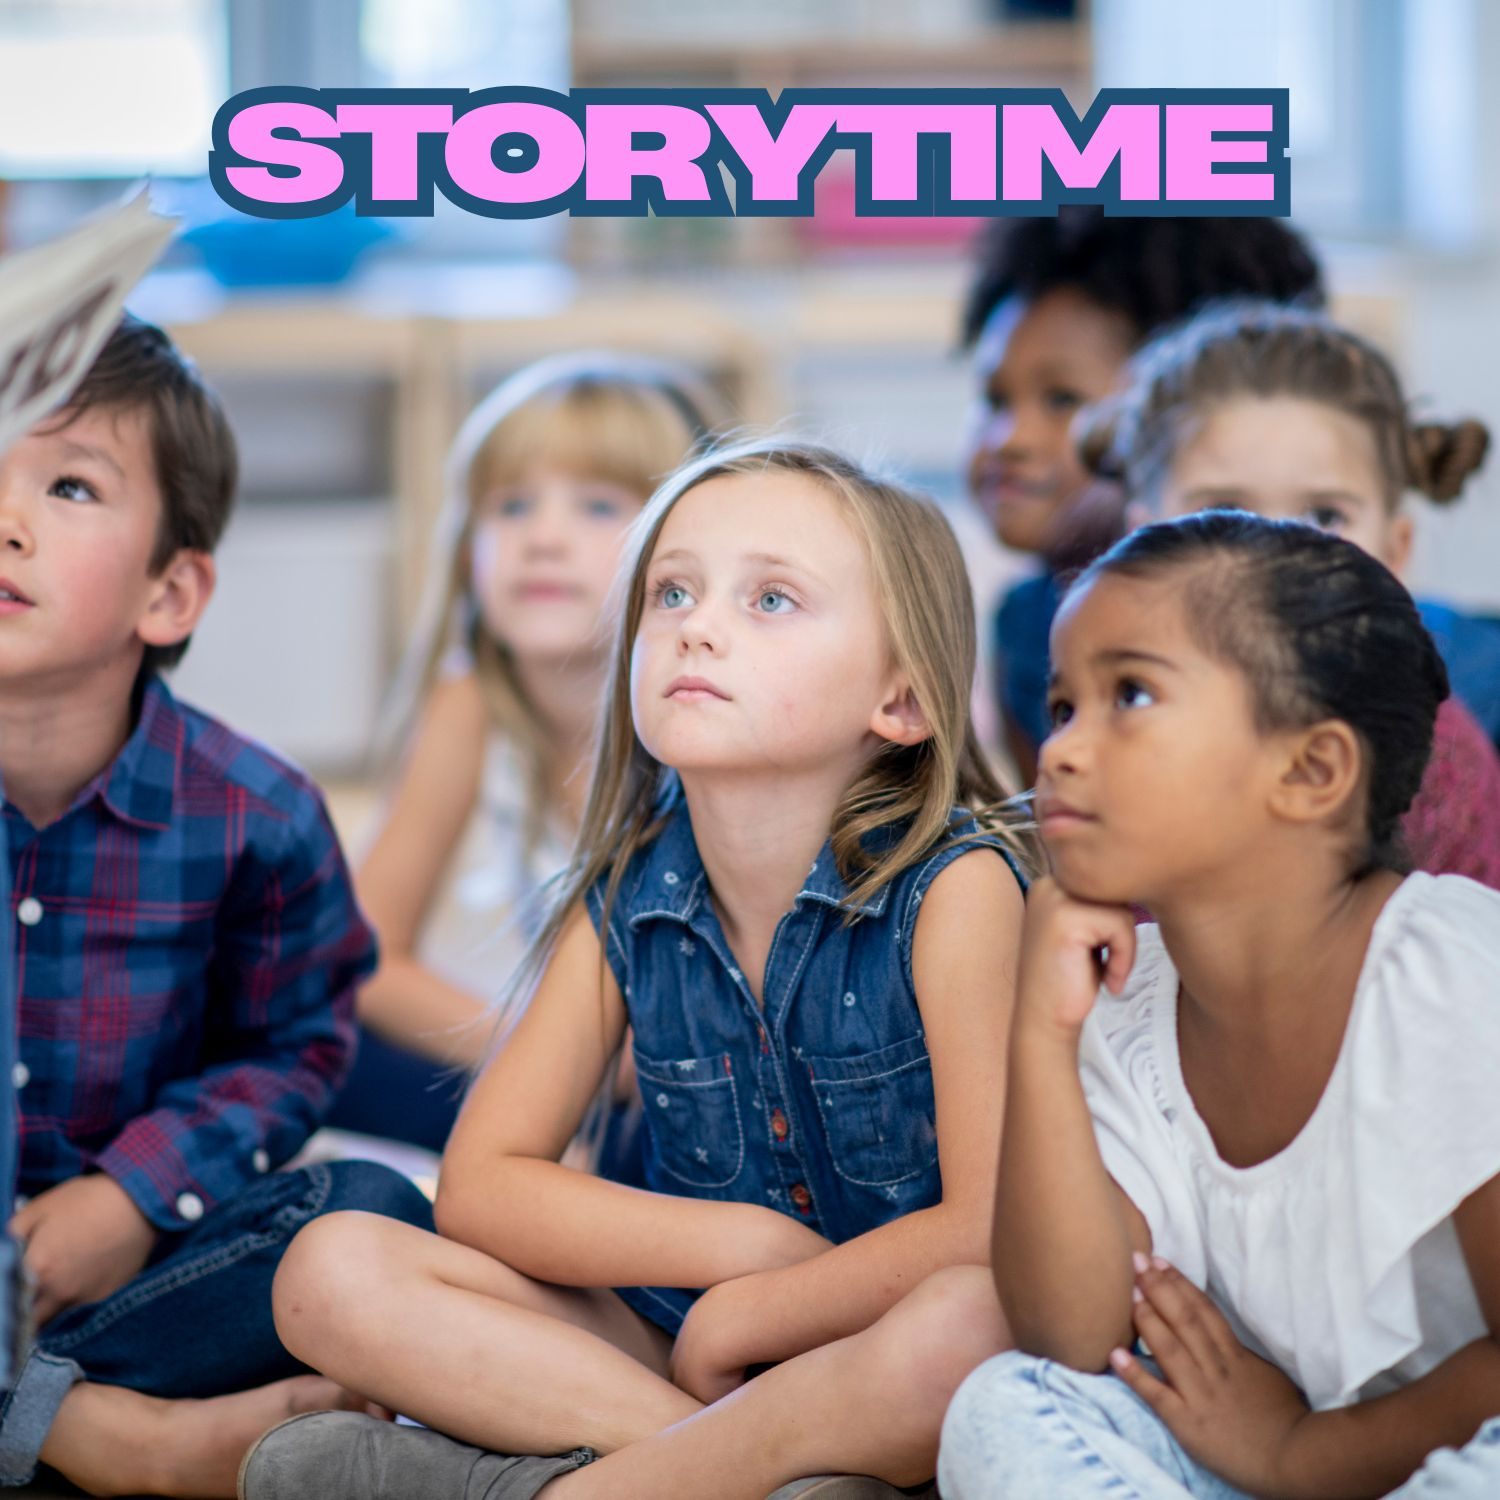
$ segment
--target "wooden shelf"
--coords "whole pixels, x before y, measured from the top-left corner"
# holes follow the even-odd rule
[[[575,35],[572,52],[574,87],[639,85],[650,80],[680,85],[725,83],[772,88],[859,83],[898,74],[904,82],[930,81],[957,84],[961,79],[982,87],[990,79],[997,87],[1024,77],[1029,81],[1068,87],[1088,78],[1092,60],[1090,29],[1082,23],[1035,22],[994,27],[948,39],[826,35],[775,42],[648,42]]]

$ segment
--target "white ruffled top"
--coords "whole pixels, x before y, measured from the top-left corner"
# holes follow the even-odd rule
[[[1337,1407],[1385,1393],[1423,1375],[1487,1331],[1453,1227],[1452,1211],[1467,1196],[1500,1171],[1500,894],[1460,876],[1410,875],[1387,902],[1374,927],[1339,1055],[1322,1097],[1298,1136],[1280,1154],[1242,1169],[1224,1163],[1184,1084],[1177,1045],[1178,978],[1156,927],[1139,928],[1137,960],[1122,997],[1102,994],[1084,1029],[1080,1056],[1084,1085],[1105,1166],[1149,1222],[1155,1250],[1211,1295],[1246,1344],[1295,1379],[1314,1409]]]

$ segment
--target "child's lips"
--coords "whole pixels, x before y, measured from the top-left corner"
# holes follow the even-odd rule
[[[517,585],[515,592],[520,599],[526,602],[553,602],[576,599],[583,592],[575,585],[559,581],[538,580]]]
[[[1044,835],[1052,835],[1099,823],[1098,817],[1057,799],[1039,798],[1035,808],[1038,826]]]
[[[34,601],[15,585],[7,580],[0,578],[0,615],[12,615],[24,612],[34,607]]]
[[[1023,506],[1033,506],[1049,502],[1053,496],[1053,485],[1048,482],[1022,479],[1016,476],[991,474],[982,477],[978,486],[977,497],[982,509],[992,515]]]
[[[669,684],[663,696],[669,700],[690,702],[716,700],[728,701],[728,696],[705,678],[693,676],[680,676]]]

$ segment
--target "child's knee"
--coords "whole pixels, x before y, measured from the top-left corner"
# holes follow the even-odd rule
[[[919,1398],[918,1405],[931,1404],[939,1421],[955,1389],[975,1367],[1004,1348],[1009,1340],[989,1269],[977,1266],[954,1266],[930,1275],[875,1326],[874,1362],[879,1380]]]
[[[946,1361],[957,1370],[951,1377],[954,1385],[979,1363],[1008,1347],[1010,1340],[991,1273],[987,1267],[964,1265],[947,1267],[927,1277],[896,1309],[903,1339],[930,1349],[932,1357]]]
[[[282,1257],[272,1287],[273,1315],[278,1335],[291,1353],[301,1358],[308,1334],[352,1304],[368,1306],[367,1293],[372,1278],[378,1279],[384,1257],[380,1252],[381,1229],[389,1220],[361,1211],[334,1211],[313,1219],[295,1235]]]

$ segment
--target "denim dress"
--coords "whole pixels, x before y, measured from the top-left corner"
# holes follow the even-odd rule
[[[954,860],[978,845],[997,849],[1023,878],[997,840],[981,834],[955,846],[952,838],[976,833],[974,821],[957,809],[951,832],[845,920],[849,893],[826,842],[772,940],[759,1005],[728,944],[713,907],[685,801],[678,795],[658,836],[632,858],[604,930],[604,879],[589,890],[586,903],[628,1010],[644,1116],[641,1169],[647,1189],[678,1196],[762,1204],[796,1218],[837,1244],[941,1199],[933,1080],[911,969],[912,938],[920,903],[933,879]],[[676,1288],[621,1288],[618,1293],[643,1316],[675,1335],[699,1291]],[[899,837],[900,829],[887,829],[866,846]]]

